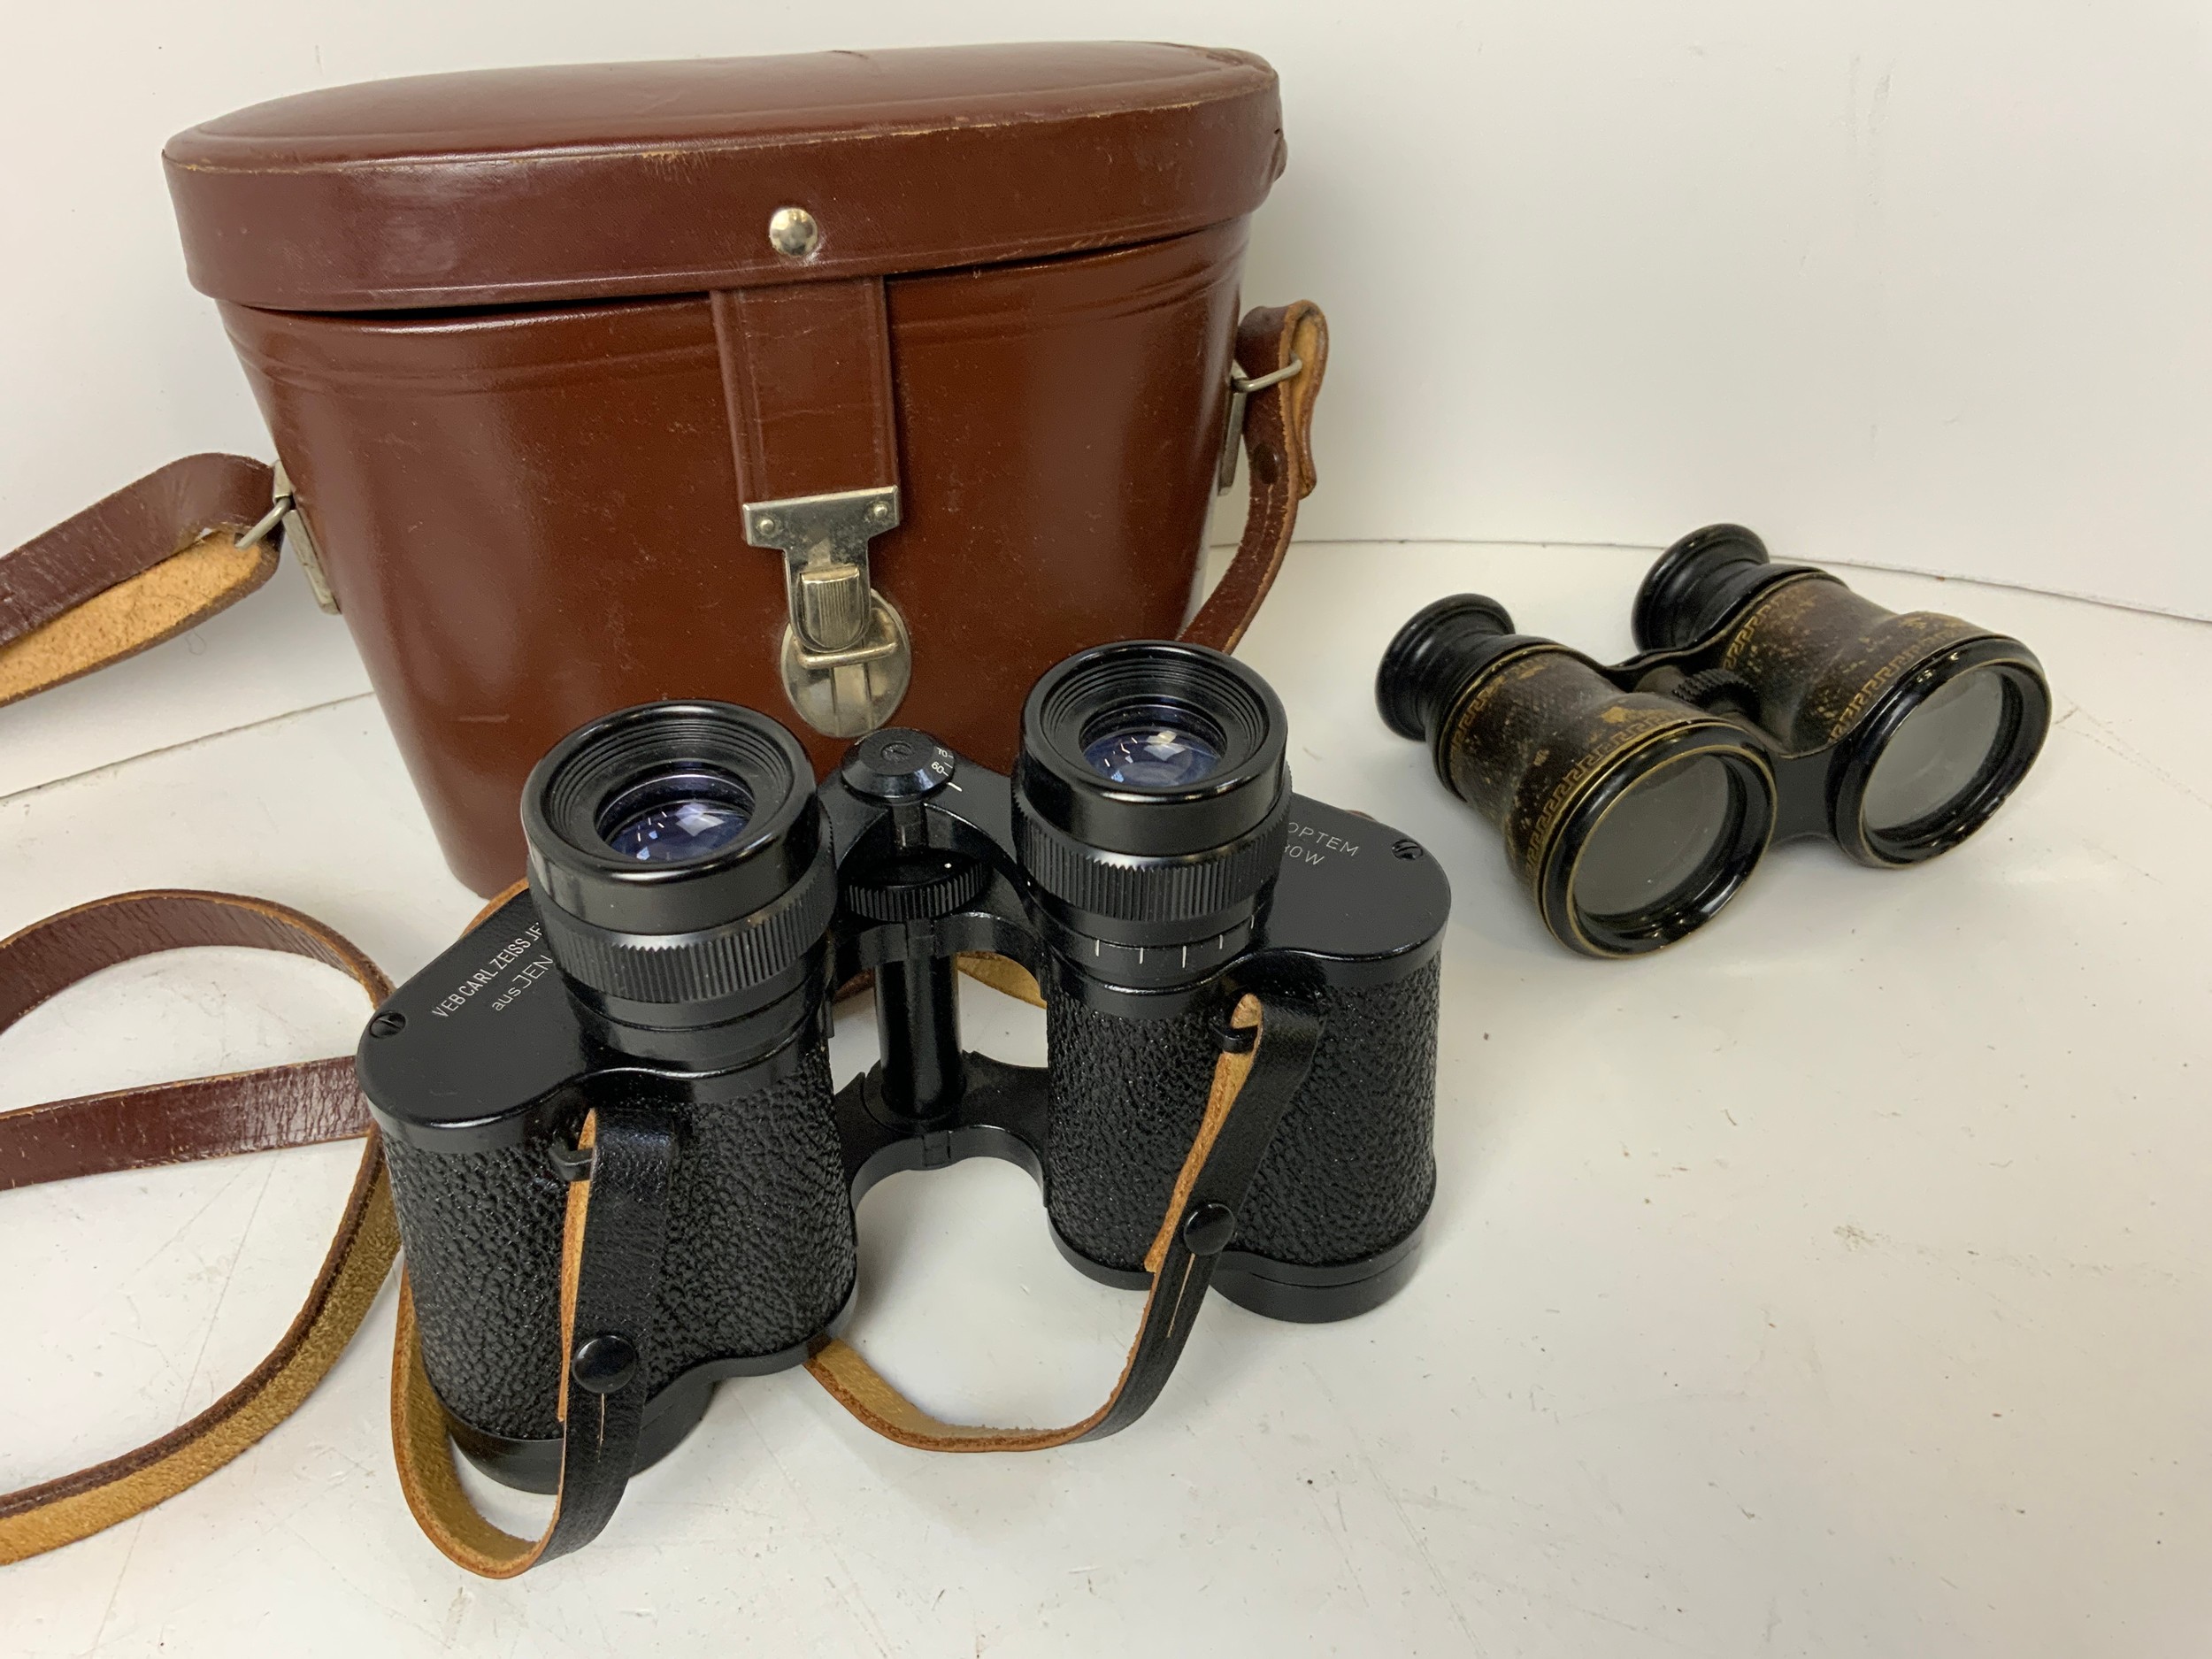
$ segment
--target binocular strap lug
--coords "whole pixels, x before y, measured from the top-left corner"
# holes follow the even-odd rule
[[[1324,1026],[1318,1013],[1295,1002],[1247,994],[1230,1016],[1233,1028],[1257,1037],[1242,1053],[1227,1047],[1217,1062],[1203,1118],[1172,1189],[1161,1225],[1144,1262],[1151,1281],[1139,1331],[1113,1392],[1097,1410],[1078,1423],[1056,1428],[1023,1429],[946,1423],[907,1399],[848,1343],[826,1339],[808,1361],[808,1370],[856,1418],[880,1435],[918,1449],[942,1452],[997,1452],[1038,1450],[1113,1434],[1139,1418],[1161,1393],[1187,1340],[1258,1166],[1282,1118],[1305,1081]]]
[[[637,1455],[650,1372],[641,1358],[666,1241],[669,1192],[676,1157],[675,1129],[665,1112],[626,1103],[596,1108],[585,1120],[577,1151],[592,1155],[588,1171],[568,1187],[559,1279],[565,1365],[560,1379],[561,1468],[553,1515],[538,1540],[519,1539],[487,1522],[461,1487],[444,1412],[423,1364],[410,1286],[403,1277],[396,1343],[392,1410],[396,1461],[409,1508],[432,1542],[454,1563],[487,1578],[505,1578],[587,1544],[603,1530],[620,1501]]]

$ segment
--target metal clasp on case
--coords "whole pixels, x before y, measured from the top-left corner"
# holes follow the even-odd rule
[[[299,508],[296,494],[280,459],[273,467],[273,503],[268,511],[257,524],[234,538],[236,546],[248,549],[274,533],[280,548],[291,549],[304,572],[318,605],[326,614],[338,614],[341,609],[327,582],[313,537]]]
[[[1222,448],[1217,460],[1217,494],[1227,491],[1235,481],[1248,399],[1250,395],[1299,375],[1303,368],[1302,359],[1294,355],[1286,366],[1258,377],[1246,377],[1233,361],[1227,376],[1230,396]]]
[[[855,738],[882,725],[900,703],[910,682],[911,645],[903,618],[887,597],[871,587],[868,565],[870,540],[901,522],[898,489],[882,488],[744,503],[744,532],[750,545],[778,549],[785,555],[789,618],[781,650],[781,675],[793,706],[812,728],[827,735]]]

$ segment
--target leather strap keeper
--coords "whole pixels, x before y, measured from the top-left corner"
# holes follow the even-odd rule
[[[1327,323],[1319,305],[1302,300],[1286,307],[1256,309],[1246,315],[1239,329],[1236,354],[1240,369],[1254,380],[1297,369],[1252,396],[1246,404],[1243,441],[1251,482],[1247,522],[1233,560],[1199,611],[1183,626],[1179,638],[1233,652],[1252,622],[1279,572],[1293,536],[1300,505],[1317,483],[1310,441],[1311,419],[1325,372],[1328,346]]]
[[[749,503],[896,485],[898,474],[889,334],[881,277],[716,291],[712,299],[741,498]]]

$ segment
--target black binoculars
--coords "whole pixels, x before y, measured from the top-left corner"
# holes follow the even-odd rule
[[[1282,705],[1257,674],[1222,654],[1183,643],[1127,642],[1080,653],[1046,673],[1028,696],[1010,780],[908,729],[864,737],[818,787],[800,743],[773,718],[724,703],[665,703],[616,712],[565,738],[533,772],[522,801],[530,883],[396,994],[369,1025],[358,1072],[386,1141],[423,1368],[454,1443],[498,1480],[565,1494],[580,1460],[613,1461],[612,1486],[672,1447],[699,1417],[718,1379],[812,1362],[854,1294],[856,1198],[884,1174],[992,1155],[1035,1175],[1060,1253],[1094,1279],[1154,1291],[1131,1372],[1148,1393],[1088,1427],[1111,1432],[1156,1394],[1210,1284],[1248,1308],[1286,1320],[1335,1320],[1376,1305],[1407,1280],[1432,1194],[1439,952],[1450,896],[1443,873],[1415,842],[1371,820],[1291,793]],[[1019,964],[1045,1006],[1050,1067],[1018,1068],[961,1048],[956,963],[973,952]],[[883,1061],[833,1092],[826,1044],[833,990],[872,972]],[[1248,1092],[1273,1049],[1269,1117],[1223,1101],[1224,1055],[1253,1050]]]
[[[2022,642],[1944,615],[1884,611],[1815,566],[1776,564],[1751,530],[1722,524],[1693,532],[1666,551],[1641,582],[1631,618],[1639,656],[1610,667],[1548,640],[1517,634],[1505,610],[1484,595],[1460,595],[1429,604],[1398,633],[1380,663],[1375,691],[1383,718],[1398,734],[1430,744],[1440,779],[1502,830],[1509,856],[1555,937],[1578,952],[1613,957],[1655,950],[1704,924],[1734,895],[1771,841],[1824,835],[1865,864],[1902,867],[1951,849],[1991,817],[2032,766],[2050,724],[2049,691],[2039,662]]]

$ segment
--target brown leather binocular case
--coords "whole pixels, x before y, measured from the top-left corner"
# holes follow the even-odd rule
[[[1177,636],[1232,648],[1271,582],[1315,472],[1306,434],[1326,353],[1325,322],[1310,303],[1237,315],[1248,221],[1285,164],[1275,74],[1252,55],[1154,43],[986,47],[471,73],[313,91],[211,120],[173,139],[164,155],[193,283],[216,299],[281,457],[274,472],[234,456],[182,460],[0,561],[0,700],[29,694],[186,627],[267,578],[276,529],[350,630],[450,864],[485,895],[520,875],[518,792],[531,764],[566,732],[613,709],[669,697],[710,696],[769,710],[801,732],[818,768],[895,715],[995,767],[1011,763],[1019,699],[1046,666],[1114,638]],[[1235,564],[1194,617],[1209,515],[1243,445],[1254,496]]]

